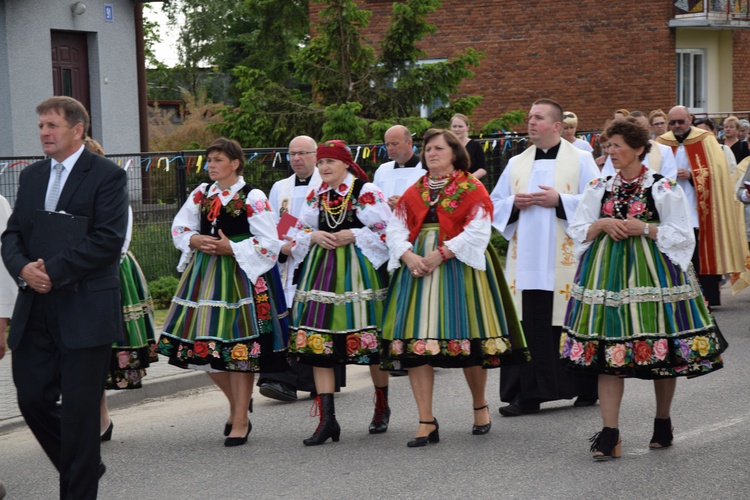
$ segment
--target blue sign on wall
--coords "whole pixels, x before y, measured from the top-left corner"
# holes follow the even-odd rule
[[[113,12],[113,5],[108,4],[104,4],[104,17],[106,22],[113,22],[114,13]]]

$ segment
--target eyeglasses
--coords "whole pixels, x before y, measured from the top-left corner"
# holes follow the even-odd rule
[[[576,117],[572,114],[568,113],[569,114],[564,114],[563,117],[565,119],[573,119]]]
[[[290,157],[301,156],[312,154],[314,154],[317,152],[315,151],[306,151],[298,152],[294,151],[296,152],[289,152],[288,154]]]
[[[654,122],[653,121],[652,126],[657,127],[662,127],[667,124],[665,123],[667,122]]]
[[[668,124],[670,125],[668,126],[673,126],[676,124],[680,125],[684,125],[686,122],[686,120],[684,119],[678,119],[674,120],[669,120]]]

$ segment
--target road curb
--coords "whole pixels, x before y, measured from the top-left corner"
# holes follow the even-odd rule
[[[107,391],[107,402],[110,409],[116,409],[136,404],[147,399],[153,399],[173,395],[180,392],[211,386],[212,382],[205,372],[189,371],[189,372],[155,378],[150,380],[145,378],[141,389],[127,390],[117,390]],[[26,425],[23,417],[13,417],[6,419],[0,420],[0,434],[8,433]]]

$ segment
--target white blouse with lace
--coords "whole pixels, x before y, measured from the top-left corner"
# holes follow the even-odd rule
[[[365,227],[351,229],[356,245],[375,268],[379,267],[388,260],[388,251],[385,240],[385,231],[392,213],[383,194],[374,183],[364,183],[357,199],[352,199],[352,204],[357,218]],[[301,211],[297,227],[300,231],[295,238],[295,243],[292,249],[292,255],[297,263],[301,262],[310,250],[312,231],[317,230],[320,211],[320,197],[330,190],[335,191],[340,197],[345,198],[348,190],[355,178],[352,174],[348,174],[339,186],[333,187],[324,182],[316,189],[310,190]]]
[[[690,209],[684,191],[677,183],[666,177],[656,181],[653,176],[657,173],[649,169],[644,178],[644,187],[651,190],[659,221],[656,242],[657,248],[685,272],[691,261],[695,244],[695,239],[690,216]],[[600,218],[604,193],[613,189],[614,176],[606,180],[594,179],[585,190],[567,232],[575,244],[575,257],[579,259],[593,242],[585,242],[590,225]]]
[[[471,267],[482,271],[486,271],[486,261],[484,253],[490,240],[491,232],[491,224],[490,215],[484,209],[480,208],[457,236],[449,240],[445,240],[443,244],[453,252],[458,260]],[[413,250],[413,246],[409,239],[410,232],[404,220],[394,215],[388,225],[386,233],[386,240],[389,250],[389,257],[388,270],[393,271],[401,266],[400,258],[407,250]]]
[[[252,237],[239,242],[229,241],[236,261],[251,282],[255,283],[260,276],[271,270],[276,263],[281,244],[278,238],[274,214],[264,193],[258,189],[252,189],[247,195],[245,202],[245,209]],[[174,246],[182,252],[177,268],[179,272],[183,272],[192,257],[194,251],[189,246],[191,237],[200,233],[201,220],[200,203],[204,195],[209,197],[217,195],[224,207],[233,200],[237,200],[238,193],[246,185],[243,177],[239,176],[237,182],[225,190],[221,190],[216,183],[212,184],[206,195],[207,183],[203,183],[193,190],[173,221],[172,234]]]

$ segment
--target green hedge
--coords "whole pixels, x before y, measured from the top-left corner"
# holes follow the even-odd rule
[[[174,246],[170,234],[171,226],[171,222],[158,222],[142,225],[136,225],[133,231],[130,249],[138,261],[148,281],[167,276],[177,276],[176,266],[179,260],[180,253]]]

